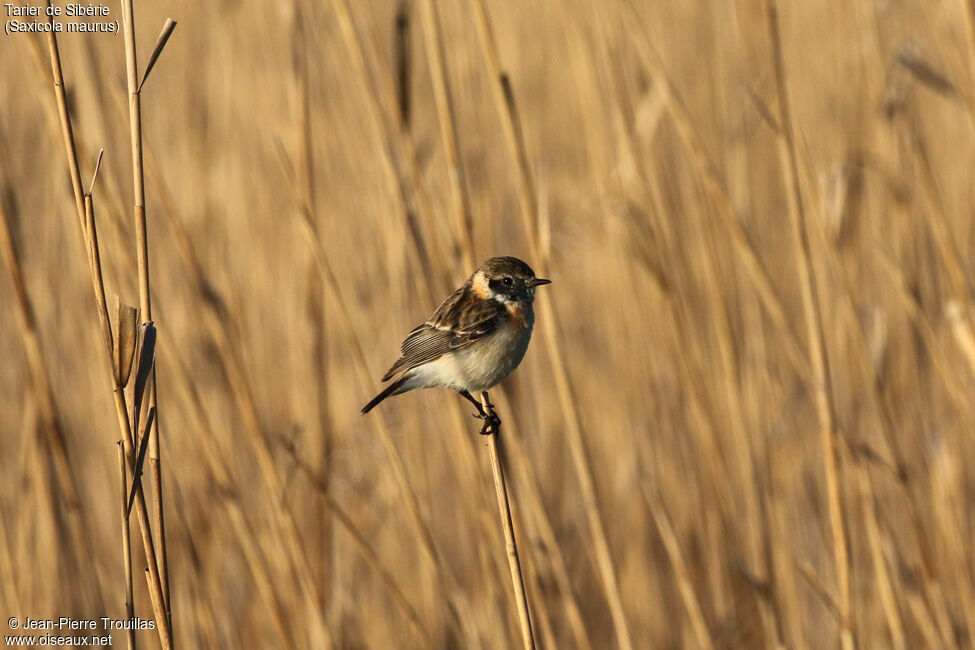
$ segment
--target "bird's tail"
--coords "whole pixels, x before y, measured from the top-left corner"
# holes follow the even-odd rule
[[[362,408],[361,413],[366,414],[386,398],[397,393],[398,389],[400,389],[407,379],[407,376],[403,376],[388,386]]]

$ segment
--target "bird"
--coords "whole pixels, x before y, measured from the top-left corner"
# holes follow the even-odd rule
[[[360,410],[364,415],[388,397],[420,388],[445,387],[454,390],[477,407],[477,417],[486,421],[480,433],[487,434],[498,430],[500,420],[491,407],[486,391],[496,385],[520,364],[528,348],[535,320],[533,305],[536,287],[551,283],[548,279],[538,277],[527,263],[515,257],[502,256],[489,258],[462,285],[440,304],[429,319],[412,330],[403,341],[399,358],[382,377],[382,382],[394,380]],[[482,393],[487,411],[473,395]]]

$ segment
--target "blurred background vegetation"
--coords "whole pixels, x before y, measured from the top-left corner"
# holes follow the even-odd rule
[[[730,0],[678,3],[577,0],[485,1],[483,8],[517,111],[505,113],[475,2],[402,2],[173,0],[137,4],[136,29],[143,58],[167,15],[180,22],[143,93],[150,248],[173,626],[177,647],[515,647],[519,640],[486,452],[466,403],[442,390],[408,394],[360,417],[402,338],[487,256],[516,254],[552,280],[527,359],[493,396],[502,418],[517,530],[538,642],[545,647],[728,648],[838,648],[844,619],[859,648],[973,647],[975,631],[975,511],[972,298],[975,183],[975,8],[968,0],[783,3],[773,21],[765,3]],[[123,616],[114,417],[83,249],[79,242],[43,39],[32,35],[0,36],[0,182],[63,438],[55,437],[28,359],[22,312],[6,269],[0,280],[0,613],[30,617]],[[108,293],[138,305],[122,38],[64,33],[60,41],[83,175],[89,175],[99,147],[107,150],[95,194]],[[828,370],[824,391],[835,417],[836,481],[849,567],[849,605],[845,607],[829,498],[815,366],[803,300],[802,259],[790,213],[804,224]],[[133,542],[137,615],[151,619],[140,544]],[[522,136],[524,168],[510,145]],[[783,120],[783,87],[792,119]]]

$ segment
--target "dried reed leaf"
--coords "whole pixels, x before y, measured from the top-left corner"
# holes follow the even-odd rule
[[[95,163],[94,168],[89,186],[86,195],[91,197],[93,190],[98,175],[104,154],[104,149],[100,149]]]
[[[138,311],[135,307],[122,303],[120,299],[116,294],[117,324],[117,334],[114,341],[113,358],[117,385],[123,388],[128,384],[135,352],[138,335]]]
[[[154,360],[154,351],[156,336],[156,331],[151,321],[142,324],[140,328],[140,336],[138,368],[135,380],[131,418],[132,422],[132,431],[135,436],[139,431],[139,418]]]
[[[139,85],[139,92],[141,92],[142,88],[146,82],[151,71],[177,24],[173,19],[167,18],[159,35],[149,59],[141,81]]]

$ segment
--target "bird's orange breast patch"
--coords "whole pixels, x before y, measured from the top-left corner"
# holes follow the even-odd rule
[[[519,305],[515,305],[507,304],[506,308],[512,324],[523,328],[527,323],[525,306]]]

